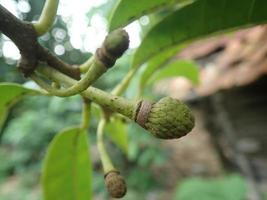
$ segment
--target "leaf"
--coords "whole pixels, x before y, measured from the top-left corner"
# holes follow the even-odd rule
[[[44,161],[42,179],[42,183],[44,198],[46,200],[90,200],[92,195],[92,166],[89,154],[89,145],[86,132],[78,128],[70,128],[59,133],[55,136],[53,140],[50,144]]]
[[[112,117],[109,122],[105,127],[108,134],[108,135],[115,144],[126,154],[128,153],[128,142],[127,125],[123,120],[121,117],[115,116],[117,117]]]
[[[182,76],[188,79],[194,84],[198,84],[199,80],[199,72],[197,64],[195,62],[187,60],[179,60],[168,64],[164,67],[160,69],[150,78],[149,83],[154,83],[163,79],[172,77],[181,76]]]
[[[181,46],[176,46],[173,48],[171,48],[161,54],[159,54],[151,59],[149,61],[142,74],[140,78],[139,85],[139,92],[137,92],[141,95],[142,94],[147,82],[154,72],[161,67],[167,62],[170,57],[177,53],[177,51],[181,49]]]
[[[36,90],[29,89],[24,87],[19,84],[11,83],[0,83],[0,96],[1,94],[0,103],[0,130],[7,116],[9,110],[11,106],[12,106],[20,100],[23,96],[28,95],[36,95],[41,94]]]
[[[198,0],[193,3],[179,9],[164,18],[149,30],[141,43],[134,56],[133,63],[133,67],[137,67],[140,66],[151,58],[159,53],[163,52],[169,48],[183,43],[192,41],[196,39],[216,33],[219,33],[243,27],[246,27],[267,22],[267,14],[266,9],[267,5],[267,1],[263,0],[223,0],[219,1],[209,0]]]
[[[184,0],[140,0],[136,1],[132,0],[119,0],[112,13],[110,21],[110,29],[111,31],[124,26],[144,15],[145,15],[167,5],[174,4],[178,2],[186,1]]]

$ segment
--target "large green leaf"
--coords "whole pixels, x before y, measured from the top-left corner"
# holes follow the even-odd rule
[[[152,76],[151,77],[148,82],[150,83],[154,83],[163,79],[180,76],[184,77],[188,79],[194,84],[198,84],[199,80],[199,72],[197,64],[195,62],[187,60],[179,60],[170,63],[165,66],[165,67],[160,69]]]
[[[42,182],[43,192],[45,200],[90,200],[92,195],[92,166],[89,154],[89,144],[87,138],[86,132],[78,128],[71,128],[57,134],[49,146],[48,151],[46,155],[43,167]]]
[[[23,97],[23,96],[28,95],[35,95],[40,94],[39,92],[31,89],[26,88],[21,85],[13,83],[0,83],[0,129],[1,131],[1,127],[5,120],[7,116],[9,110],[12,105],[13,105]]]
[[[179,2],[186,1],[184,0],[137,0],[139,1],[131,0],[119,0],[111,16],[110,23],[110,30],[113,30],[117,28],[122,27],[126,25],[144,15],[147,14],[167,5],[172,4]]]
[[[267,21],[267,11],[266,13],[267,4],[267,0],[234,0],[236,1],[228,0],[199,0],[175,11],[163,19],[149,30],[136,52],[134,56],[133,65],[135,67],[141,65],[154,56],[164,51],[173,46],[183,44],[181,43],[187,42],[216,33],[223,32],[227,30],[232,30],[237,28],[250,26],[263,23]]]
[[[106,126],[105,129],[106,127],[107,134],[116,145],[126,154],[128,153],[128,138],[127,129],[127,125],[123,120],[121,117],[115,116],[117,117],[112,117],[109,122]]]

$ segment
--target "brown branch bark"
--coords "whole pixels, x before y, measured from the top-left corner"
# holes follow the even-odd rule
[[[79,69],[72,66],[68,64],[61,60],[39,44],[37,40],[37,35],[35,30],[31,23],[23,21],[17,18],[0,4],[0,31],[5,35],[11,39],[19,49],[21,55],[21,59],[18,63],[18,68],[26,77],[30,75],[35,69],[37,67],[38,61],[42,61],[47,63],[50,67],[54,68],[63,73],[77,80],[80,79],[80,73]]]
[[[50,66],[67,75],[77,80],[81,79],[80,78],[80,71],[78,67],[76,67],[72,66],[65,62],[60,59],[52,54],[49,50],[45,48],[40,45],[38,45],[38,59],[41,61],[45,62]]]
[[[2,6],[0,4],[0,31],[12,40],[18,48],[20,52],[21,56],[20,63],[19,61],[18,66],[21,72],[26,76],[30,75],[36,67],[38,61],[37,60],[36,51],[35,51],[37,47],[37,36],[35,32],[35,31],[30,23],[21,21],[12,14]]]

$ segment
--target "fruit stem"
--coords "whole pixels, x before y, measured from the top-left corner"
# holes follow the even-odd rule
[[[111,94],[119,96],[126,90],[130,82],[134,76],[138,69],[139,68],[133,68],[131,69],[130,69],[122,81],[112,90]]]
[[[94,61],[94,56],[91,56],[89,59],[79,66],[80,72],[81,73],[86,73],[92,65]]]
[[[90,121],[90,112],[91,104],[90,100],[89,100],[85,98],[83,98],[83,103],[82,114],[81,129],[85,130],[86,131],[88,129]]]
[[[136,108],[139,102],[133,101],[131,101],[122,97],[113,95],[99,89],[93,87],[89,87],[84,91],[80,94],[85,97],[95,102],[103,107],[113,111],[121,114],[129,118],[134,120],[136,113]],[[60,82],[68,86],[71,86],[77,83],[77,81],[67,76],[56,70],[49,67],[42,67],[38,66],[37,68],[37,72],[38,72],[45,76],[52,81]]]
[[[107,68],[100,62],[99,62],[96,57],[92,62],[93,62],[91,67],[90,67],[86,73],[83,78],[76,83],[70,87],[65,89],[61,88],[60,89],[54,88],[52,87],[40,78],[35,74],[31,75],[31,78],[39,85],[53,95],[61,97],[66,97],[74,95],[80,93],[86,89],[97,79],[105,72],[106,72]]]
[[[104,141],[103,143],[104,128],[106,124],[106,120],[104,116],[102,116],[99,122],[97,130],[97,145],[101,160],[103,168],[104,174],[105,174],[113,170],[115,170],[115,167],[114,167],[110,158],[105,148]]]

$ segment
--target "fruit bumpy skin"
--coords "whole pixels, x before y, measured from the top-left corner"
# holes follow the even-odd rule
[[[110,195],[114,198],[121,198],[126,194],[127,190],[126,184],[123,177],[122,177],[118,171],[114,170],[109,172],[105,175],[105,184],[108,191]]]
[[[178,100],[170,97],[165,97],[160,100],[152,105],[145,124],[145,128],[150,132],[156,137],[163,139],[170,139],[179,138],[184,136],[192,130],[194,126],[194,118],[189,108],[185,104]]]

